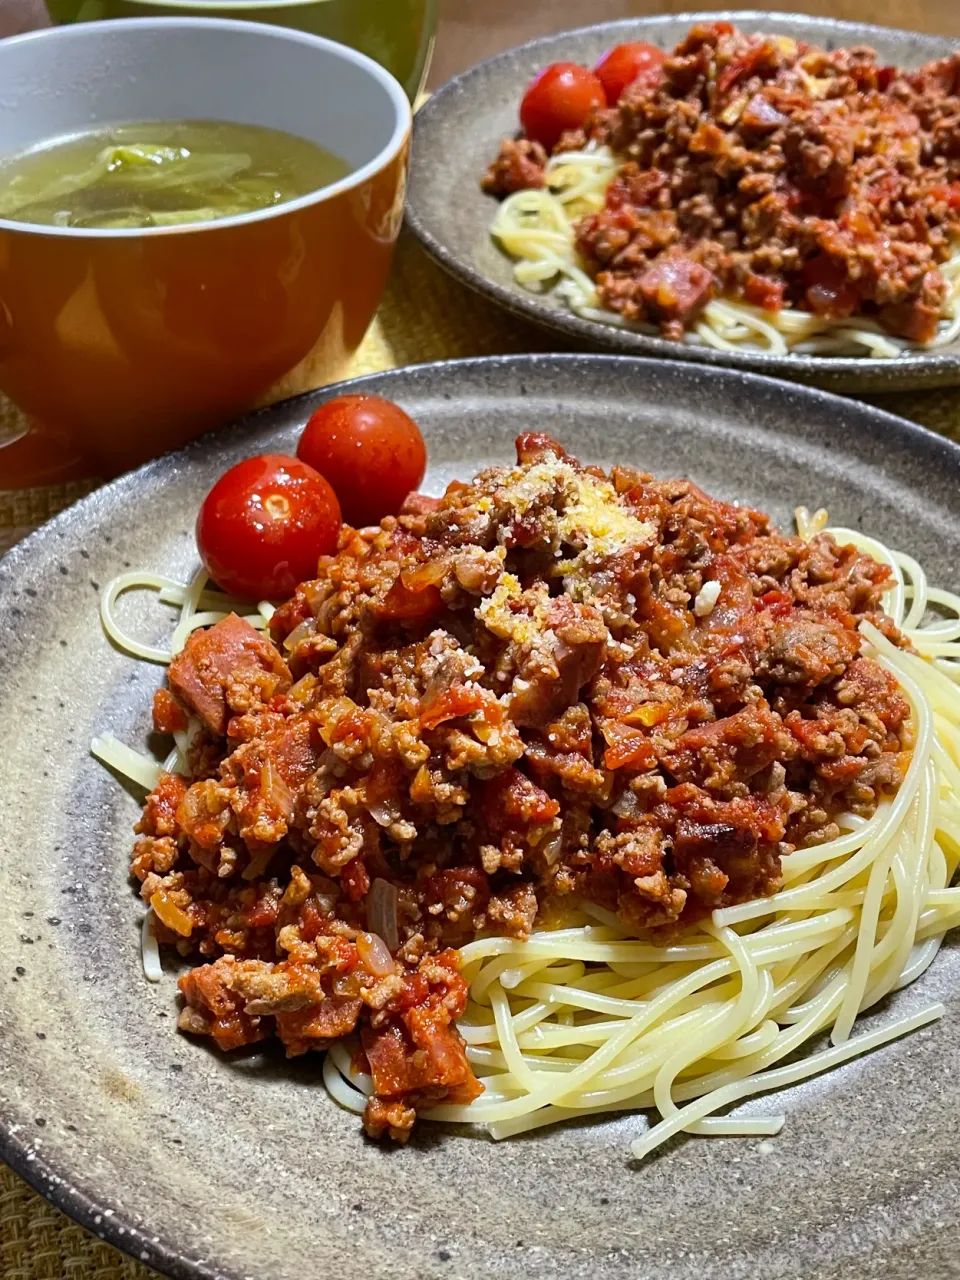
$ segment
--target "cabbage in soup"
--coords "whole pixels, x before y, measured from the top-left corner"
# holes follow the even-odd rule
[[[22,222],[72,228],[136,228],[171,227],[214,220],[264,209],[300,197],[342,178],[350,171],[345,161],[310,140],[265,127],[216,121],[162,121],[119,125],[75,135],[0,161],[0,217]]]

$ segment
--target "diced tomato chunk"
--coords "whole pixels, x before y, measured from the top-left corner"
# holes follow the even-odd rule
[[[199,1011],[208,1022],[207,1031],[221,1050],[229,1051],[260,1040],[267,1034],[266,1028],[257,1020],[247,1017],[242,1009],[242,1000],[225,986],[215,965],[202,965],[182,976],[177,984],[189,1007]]]
[[[744,284],[744,296],[747,302],[767,310],[776,311],[783,309],[784,299],[784,286],[782,282],[772,280],[750,272]]]
[[[489,879],[480,867],[446,867],[427,877],[423,883],[422,897],[428,909],[439,906],[441,913],[446,914],[452,909],[459,916],[467,910],[478,912],[483,910],[488,900],[490,891]]]
[[[377,1095],[388,1099],[423,1090],[467,1085],[474,1077],[466,1056],[464,1043],[445,1015],[422,1007],[415,1007],[402,1013],[402,1022],[393,1021],[380,1031],[364,1026],[361,1037]]]
[[[952,210],[960,209],[960,183],[955,182],[950,184],[938,184],[929,188],[929,197],[934,201],[944,201]]]
[[[633,768],[641,771],[651,769],[656,763],[656,754],[652,745],[644,733],[624,725],[612,724],[605,727],[605,735],[610,742],[604,754],[604,764],[607,769]]]
[[[159,733],[172,733],[185,731],[188,726],[188,719],[184,710],[168,690],[161,688],[154,694],[153,709],[153,721],[155,730]]]
[[[348,898],[354,902],[359,902],[364,898],[370,887],[370,877],[364,862],[359,857],[354,859],[343,868],[340,874],[340,882]]]
[[[245,925],[250,928],[267,928],[275,925],[279,911],[279,897],[266,892],[245,912],[243,917]]]
[[[424,621],[442,611],[443,602],[440,590],[434,585],[427,585],[419,590],[411,589],[398,577],[389,590],[378,611],[382,619],[396,621],[402,623],[414,623]]]
[[[315,1046],[321,1048],[331,1041],[349,1034],[354,1030],[362,1008],[361,999],[333,995],[324,999],[318,1004],[310,1004],[302,1008],[278,1013],[276,1017],[277,1034],[288,1047],[288,1054],[300,1052],[312,1046],[298,1042],[320,1042]]]
[[[479,790],[479,809],[489,830],[496,832],[521,829],[551,821],[560,811],[559,803],[517,769],[512,767],[483,784]]]
[[[847,755],[836,760],[825,761],[818,766],[817,771],[820,775],[836,785],[846,786],[853,782],[865,768],[867,762],[862,758],[855,756]]]
[[[157,785],[147,798],[144,813],[137,827],[137,832],[151,836],[174,836],[179,834],[177,812],[187,792],[187,781],[178,774],[163,772],[160,776]]]
[[[405,981],[403,990],[392,1001],[390,1007],[394,1012],[402,1012],[408,1009],[425,1003],[429,995],[430,988],[426,977],[419,971],[408,977]]]
[[[421,710],[420,723],[426,729],[433,729],[447,721],[467,716],[483,708],[491,699],[491,694],[480,686],[459,684],[443,689],[430,700]]]
[[[779,590],[772,590],[767,592],[755,602],[755,607],[765,609],[778,619],[786,617],[792,612],[793,604],[792,598],[789,594]]]
[[[315,899],[311,897],[304,902],[300,909],[300,932],[304,941],[311,942],[324,931],[329,919],[320,909]]]
[[[860,305],[860,299],[856,289],[850,281],[845,267],[825,254],[818,254],[806,263],[803,272],[807,303],[816,314],[832,318],[844,318],[854,313]]]
[[[751,49],[742,57],[731,62],[721,73],[717,79],[717,93],[723,96],[738,83],[749,78],[767,55],[767,48],[762,44]]]
[[[530,464],[539,462],[550,456],[564,459],[570,456],[552,437],[542,432],[524,432],[516,437],[515,444],[519,464]]]

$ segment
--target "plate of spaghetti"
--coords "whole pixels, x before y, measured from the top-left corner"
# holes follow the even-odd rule
[[[443,87],[418,114],[408,219],[427,250],[458,277],[513,311],[594,346],[739,366],[843,389],[949,384],[960,380],[960,164],[955,136],[960,100],[960,62],[949,40],[820,19],[792,17],[788,30],[774,13],[645,18],[583,29],[531,42],[480,64]]]
[[[947,1230],[957,1162],[946,1116],[960,1103],[960,969],[952,931],[960,922],[960,519],[958,447],[881,411],[752,375],[616,356],[525,356],[454,362],[379,375],[279,405],[117,481],[69,510],[2,561],[4,731],[0,736],[0,954],[3,964],[0,1152],[23,1176],[92,1229],[169,1275],[295,1277],[309,1254],[333,1273],[358,1264],[374,1276],[625,1275],[805,1277],[941,1274],[958,1256]]]

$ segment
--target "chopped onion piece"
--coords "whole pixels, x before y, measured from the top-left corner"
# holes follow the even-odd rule
[[[262,767],[260,775],[260,785],[262,794],[269,803],[271,803],[284,820],[288,822],[293,818],[295,810],[294,794],[282,778],[276,762],[268,755]]]
[[[357,951],[361,962],[366,969],[376,977],[384,977],[396,972],[396,965],[384,940],[378,935],[372,932],[359,934],[356,941]]]
[[[151,895],[150,904],[157,918],[169,929],[185,938],[191,935],[193,927],[193,922],[190,916],[175,903],[165,889],[159,889]]]
[[[309,699],[318,682],[316,676],[308,672],[295,683],[289,691],[287,695],[291,700],[302,703],[306,703]]]
[[[389,806],[382,802],[372,803],[367,805],[368,812],[381,827],[388,827],[395,819],[395,815]]]
[[[303,584],[301,588],[307,603],[314,615],[318,612],[320,607],[331,594],[331,589],[326,579],[317,579],[312,582]]]
[[[379,877],[374,879],[367,898],[367,921],[369,930],[384,940],[390,952],[395,952],[399,945],[398,910],[398,891],[395,885]]]
[[[311,617],[298,624],[289,634],[283,642],[284,649],[289,652],[295,649],[298,644],[303,640],[314,634],[315,628],[315,619]]]
[[[563,835],[562,831],[558,831],[542,844],[541,852],[547,866],[552,866],[560,856],[562,848],[563,839]]]

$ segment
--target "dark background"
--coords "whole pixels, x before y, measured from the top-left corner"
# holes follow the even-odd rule
[[[573,27],[634,16],[699,9],[754,8],[748,1],[721,3],[704,0],[441,0],[441,23],[428,87],[436,87],[454,74],[492,54],[532,37]],[[802,11],[816,15],[878,23],[884,25],[960,37],[960,0],[824,0],[759,0],[757,6],[783,12]]]
[[[660,12],[677,12],[697,8],[720,9],[731,5],[707,0],[441,0],[441,22],[429,84],[432,88],[477,61],[531,37],[591,23]],[[812,14],[863,21],[960,37],[960,0],[856,0],[764,0],[769,9],[789,12],[801,9]],[[0,0],[0,37],[38,26],[44,15],[42,0]],[[749,7],[748,0],[741,0],[742,7]]]

